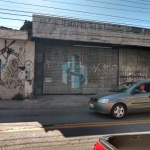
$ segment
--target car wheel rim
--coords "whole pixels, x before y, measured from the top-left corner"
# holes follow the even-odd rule
[[[118,118],[122,117],[124,114],[124,108],[121,106],[117,106],[114,111],[115,116]]]

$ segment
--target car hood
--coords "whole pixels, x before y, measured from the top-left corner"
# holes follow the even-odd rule
[[[119,97],[125,95],[125,93],[111,92],[106,92],[108,93],[98,94],[97,94],[91,97],[94,98],[98,99],[101,98],[112,98]]]

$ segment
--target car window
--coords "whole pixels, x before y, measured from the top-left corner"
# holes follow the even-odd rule
[[[136,94],[149,93],[150,93],[150,83],[144,83],[144,90],[146,92],[141,92],[140,86],[143,85],[143,84],[138,85],[133,91],[132,93]]]
[[[148,84],[145,84],[145,90],[148,94],[150,91],[150,83],[146,83]]]
[[[120,85],[116,87],[112,90],[110,91],[113,92],[119,92],[124,93],[128,91],[132,86],[136,84],[135,82],[128,82],[126,83],[120,84]]]

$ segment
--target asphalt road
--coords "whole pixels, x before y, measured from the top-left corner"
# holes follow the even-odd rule
[[[59,109],[21,110],[0,110],[0,148],[3,149],[23,149],[21,150],[28,149],[37,149],[39,150],[44,148],[44,150],[49,149],[54,150],[52,149],[63,150],[84,150],[84,149],[88,150],[92,149],[94,144],[98,139],[101,135],[112,134],[120,134],[124,133],[141,132],[150,131],[150,118],[149,120],[150,113],[129,114],[122,119],[118,120],[113,119],[108,115],[103,115],[92,111],[87,108],[59,108]]]

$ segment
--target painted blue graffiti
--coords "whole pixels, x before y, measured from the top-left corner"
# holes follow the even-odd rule
[[[62,79],[63,83],[67,84],[70,83],[71,83],[71,87],[74,88],[79,88],[82,84],[86,85],[87,83],[88,68],[86,66],[82,65],[81,64],[79,61],[79,56],[75,55],[73,55],[71,61],[72,62],[67,62],[62,64]]]

